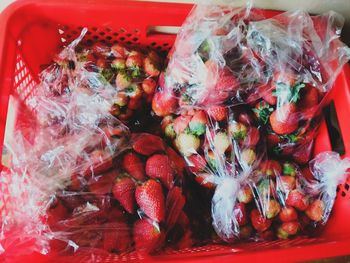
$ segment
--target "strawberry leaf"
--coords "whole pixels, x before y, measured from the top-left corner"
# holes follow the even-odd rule
[[[300,90],[305,87],[305,84],[303,83],[299,83],[297,84],[292,87],[292,91],[290,99],[290,101],[295,103],[296,102],[299,100],[300,96]]]

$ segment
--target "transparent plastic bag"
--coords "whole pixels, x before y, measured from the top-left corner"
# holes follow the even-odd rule
[[[349,174],[350,163],[348,159],[341,159],[338,153],[332,152],[322,152],[309,162],[309,167],[302,169],[295,163],[284,161],[267,160],[261,163],[260,167],[255,172],[259,176],[254,187],[255,198],[257,201],[257,206],[250,214],[252,224],[256,232],[256,239],[272,239],[276,238],[285,239],[294,237],[298,235],[313,235],[326,224],[331,213],[336,196],[336,190],[338,185],[345,182]]]

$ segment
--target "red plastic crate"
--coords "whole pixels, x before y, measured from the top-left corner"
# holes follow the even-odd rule
[[[142,45],[166,51],[171,47],[176,35],[160,33],[154,30],[156,26],[180,26],[191,9],[193,5],[182,4],[103,0],[19,0],[9,7],[0,15],[0,151],[1,155],[6,130],[6,137],[11,136],[8,128],[13,122],[13,128],[18,129],[24,126],[28,118],[32,118],[28,100],[33,94],[35,85],[38,80],[37,75],[41,70],[42,65],[48,64],[64,45],[77,37],[83,27],[88,27],[89,31],[85,39],[87,43],[99,42],[110,44],[118,42],[122,42],[128,45]],[[210,245],[178,251],[168,251],[159,256],[151,257],[155,261],[184,261],[217,262],[233,260],[251,262],[256,259],[271,262],[279,261],[288,262],[302,261],[350,254],[350,225],[347,220],[350,216],[350,179],[347,184],[340,186],[332,217],[322,234],[315,238],[298,238],[291,240],[281,240],[270,242],[248,243],[229,245]],[[329,97],[334,103],[342,136],[345,144],[345,156],[350,156],[350,68],[347,64],[339,76]],[[325,122],[323,122],[315,144],[315,153],[332,148]],[[68,262],[72,257],[56,257],[55,252],[51,252],[47,257],[35,253],[28,258],[19,258],[18,263],[28,259],[34,262],[44,261],[57,262]],[[117,255],[104,256],[95,254],[95,260],[99,262],[111,262],[133,260],[139,259],[134,253],[122,257]],[[85,262],[92,259],[91,255],[82,253],[74,256],[74,262]],[[276,14],[276,11],[263,11],[268,15]],[[0,169],[4,168],[0,163]]]

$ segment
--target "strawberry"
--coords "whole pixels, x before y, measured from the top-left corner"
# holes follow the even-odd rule
[[[261,172],[268,176],[274,177],[279,176],[280,176],[282,172],[282,168],[279,162],[275,160],[265,160],[267,161],[262,161],[260,164],[260,168]]]
[[[245,148],[247,149],[243,149],[241,153],[241,160],[248,165],[252,165],[256,159],[256,154],[254,150],[249,148]]]
[[[281,83],[291,87],[295,86],[296,78],[295,74],[294,74],[290,72],[280,71],[278,72],[274,72],[273,79],[274,82],[272,83],[273,87],[279,86],[277,85]]]
[[[247,239],[251,238],[253,230],[251,226],[252,225],[243,225],[245,226],[241,226],[239,233],[241,239]]]
[[[254,109],[253,110],[253,111],[260,122],[264,124],[267,124],[269,119],[270,114],[273,112],[273,108],[271,108],[269,104],[264,101],[261,101],[256,104]],[[272,105],[274,105],[273,103]],[[276,102],[275,103],[276,105]]]
[[[276,134],[270,134],[272,133],[268,134],[266,138],[267,140],[267,144],[269,148],[272,148],[276,146],[280,143],[280,139],[278,135]]]
[[[178,101],[174,94],[168,91],[160,91],[154,95],[152,102],[152,109],[157,116],[163,117],[172,113],[175,111],[178,105]]]
[[[120,115],[121,111],[120,107],[118,105],[114,104],[114,106],[113,104],[110,110],[110,113],[114,116],[118,117]]]
[[[114,44],[111,48],[111,50],[113,54],[116,58],[125,58],[127,51],[122,45],[118,44]]]
[[[131,80],[129,76],[125,73],[121,72],[119,72],[116,77],[116,80],[115,80],[117,88],[120,90],[124,90],[125,89],[131,85]]]
[[[140,108],[142,105],[142,100],[138,98],[136,99],[134,98],[130,98],[128,105],[128,108],[132,110],[136,110]]]
[[[136,221],[133,227],[133,236],[135,244],[136,251],[141,252],[150,253],[154,251],[157,247],[158,246],[161,239],[161,232],[158,225],[154,224],[153,224],[146,219],[141,219],[137,221]]]
[[[208,109],[208,115],[216,121],[220,122],[221,121],[225,120],[227,117],[227,111],[226,107],[222,106],[213,106]]]
[[[262,232],[268,230],[271,225],[272,221],[269,219],[264,218],[259,212],[257,209],[253,209],[250,216],[253,227],[259,232]]]
[[[306,167],[302,169],[302,175],[305,179],[310,180],[310,181],[315,179],[309,167]]]
[[[289,192],[286,201],[286,205],[291,206],[301,211],[305,211],[308,207],[308,201],[305,195],[298,190],[297,191],[296,189]]]
[[[112,68],[118,71],[122,71],[125,70],[126,66],[126,64],[124,63],[126,63],[125,59],[121,58],[117,58],[112,61],[111,66]]]
[[[279,204],[276,200],[272,199],[271,199],[267,201],[266,208],[266,217],[269,219],[271,219],[277,216],[279,213],[281,209],[280,205]]]
[[[153,60],[148,56],[144,58],[143,64],[143,68],[146,74],[152,77],[155,77],[159,75],[160,73],[160,71],[156,62],[156,61]]]
[[[270,179],[263,179],[258,185],[257,189],[259,194],[262,195],[262,198],[266,198],[265,197],[269,198],[272,196],[274,196],[275,190],[275,184],[274,180]]]
[[[102,58],[98,58],[96,62],[96,66],[100,69],[105,69],[107,67],[107,63],[106,59]]]
[[[319,93],[317,89],[317,88],[307,84],[304,91],[305,91],[299,104],[299,106],[303,109],[307,109],[315,106],[318,105],[319,101]]]
[[[129,85],[129,87],[125,89],[126,96],[127,95],[128,95],[130,99],[141,99],[142,97],[142,93],[143,93],[141,88],[139,84],[133,84]]]
[[[252,125],[252,123],[253,121],[251,117],[248,113],[244,112],[240,113],[238,117],[238,121],[247,127],[253,126]]]
[[[115,97],[114,104],[118,105],[119,107],[123,107],[127,105],[129,100],[129,98],[124,92],[122,93],[123,92],[118,92]]]
[[[166,128],[167,126],[172,124],[174,120],[174,119],[172,115],[168,115],[164,117],[161,122],[161,128],[164,133],[165,133]]]
[[[84,203],[84,199],[81,196],[81,194],[75,193],[63,193],[63,194],[59,196],[60,200],[61,200],[65,207],[71,210],[73,210],[77,207],[83,204]]]
[[[189,126],[191,133],[197,136],[200,136],[204,134],[206,130],[207,120],[207,116],[205,112],[201,110],[200,110],[196,112],[189,123]]]
[[[195,153],[196,153],[200,146],[200,139],[192,134],[182,133],[176,138],[175,143],[175,145],[182,155],[187,156],[189,156]]]
[[[219,132],[215,134],[214,139],[214,143],[213,141],[215,151],[219,154],[223,154],[227,151],[231,144],[228,135],[224,132]],[[250,155],[249,158],[251,157]],[[243,156],[243,153],[242,154]]]
[[[207,163],[204,157],[198,154],[193,154],[186,159],[189,170],[193,173],[196,174],[199,172],[201,172],[206,169]]]
[[[180,187],[175,186],[169,190],[166,200],[166,219],[165,228],[168,229],[172,229],[175,225],[177,222],[180,215],[181,214],[186,202],[181,189]]]
[[[237,198],[240,203],[248,204],[249,203],[253,200],[253,194],[251,189],[250,186],[246,185],[239,190]]]
[[[289,134],[295,131],[298,127],[298,120],[295,115],[294,113],[296,112],[296,108],[295,104],[290,103],[286,103],[271,114],[269,120],[270,120],[270,124],[273,131],[278,134],[283,135]]]
[[[228,128],[228,130],[230,134],[236,140],[241,141],[239,140],[243,140],[246,138],[248,130],[246,126],[243,124],[239,122],[230,122]]]
[[[54,207],[50,208],[47,213],[47,221],[49,226],[53,226],[60,221],[66,219],[69,213],[68,212],[68,211],[63,204],[59,201],[58,200]]]
[[[278,228],[277,233],[278,238],[282,239],[286,239],[290,236],[292,235],[296,235],[299,230],[299,224],[297,221],[293,221],[291,222],[286,222],[282,223],[282,225]]]
[[[89,190],[96,195],[102,195],[107,194],[111,192],[113,183],[115,179],[118,175],[115,171],[111,171],[102,175],[92,177],[89,181],[88,184]]]
[[[175,133],[178,134],[182,133],[187,129],[192,117],[193,116],[184,115],[186,116],[181,115],[175,119],[173,125]]]
[[[91,166],[86,169],[84,173],[84,176],[88,176],[93,174],[97,175],[107,171],[108,170],[112,168],[113,164],[113,160],[111,155],[107,152],[100,150],[95,150],[90,154],[90,158]]]
[[[161,126],[162,130],[167,138],[171,139],[175,139],[176,135],[174,128],[174,119],[172,115],[167,115],[169,116],[164,117],[161,123]]]
[[[248,222],[247,213],[246,209],[245,204],[241,203],[236,203],[234,209],[234,215],[240,227],[241,226],[246,225]]]
[[[125,62],[126,67],[135,70],[133,69],[138,69],[142,67],[142,63],[143,63],[141,55],[136,54],[134,55],[129,55],[126,60],[126,64]]]
[[[293,163],[285,162],[282,167],[282,171],[284,175],[289,175],[295,177],[296,175],[296,169],[295,165],[291,164]]]
[[[254,147],[258,142],[260,138],[260,134],[259,130],[255,127],[251,126],[249,130],[248,131],[247,135],[243,142],[243,146],[248,147]]]
[[[282,208],[279,214],[279,218],[282,222],[286,222],[297,221],[298,217],[297,211],[292,207],[287,206],[287,207]]]
[[[178,176],[182,176],[184,171],[186,167],[186,164],[183,158],[176,152],[170,147],[167,147],[166,149],[166,153],[171,161],[172,168],[177,172]]]
[[[317,199],[313,201],[306,210],[305,213],[310,219],[316,222],[320,222],[322,220],[325,210],[325,205],[323,201],[319,199]]]
[[[84,176],[81,175],[76,173],[73,173],[71,176],[71,178],[70,189],[74,191],[79,191],[83,186],[86,182],[85,183]]]
[[[121,205],[128,213],[133,214],[135,210],[135,198],[134,194],[136,188],[135,183],[131,178],[127,177],[116,178],[114,185],[113,186],[112,192],[115,199],[118,200]]]
[[[274,94],[276,90],[274,89],[271,89],[267,90],[267,91],[263,93],[262,97],[264,100],[265,101],[270,105],[276,105],[277,101],[277,97]]]
[[[172,169],[171,162],[168,156],[163,154],[156,154],[148,158],[148,159],[146,163],[146,173],[150,178],[154,179],[158,179],[169,189],[173,186],[174,176],[173,167]]]
[[[266,241],[270,241],[275,240],[275,235],[273,231],[271,230],[268,230],[258,233],[258,238],[260,238],[262,240]]]
[[[114,206],[114,208],[113,206],[109,212],[108,210],[107,219],[110,222],[114,222],[125,221],[126,219],[125,213],[122,209],[122,208]]]
[[[296,187],[296,181],[295,177],[291,176],[290,176],[284,175],[286,176],[280,176],[278,180],[277,179],[278,185],[278,189],[279,187],[282,191],[283,192],[287,193],[295,189]]]
[[[130,152],[126,154],[125,154],[123,158],[122,165],[124,170],[135,179],[141,181],[145,179],[145,170],[144,165],[139,157],[134,153]]]
[[[149,156],[159,151],[163,151],[165,150],[165,146],[162,139],[159,137],[154,135],[148,134],[142,134],[142,135],[135,139],[135,140],[132,146],[135,152],[136,152],[143,155]]]
[[[195,179],[197,182],[197,183],[206,188],[210,189],[214,189],[216,185],[214,183],[214,176],[212,174],[208,173],[200,173],[196,175]]]
[[[119,114],[118,118],[123,121],[126,121],[130,119],[134,112],[134,111],[128,108],[127,109]]]
[[[301,165],[306,164],[307,164],[310,159],[312,147],[314,145],[311,143],[310,144],[304,145],[303,145],[299,148],[293,153],[292,157],[294,161]]]
[[[157,83],[156,85],[156,82],[151,78],[146,78],[148,79],[144,79],[141,85],[143,90],[146,94],[153,95],[155,91]]]
[[[161,184],[154,180],[150,179],[141,185],[137,187],[135,193],[136,201],[139,206],[146,215],[151,219],[157,222],[160,222],[164,220],[165,212],[165,203],[164,199],[163,190]]]
[[[161,62],[161,58],[159,56],[155,51],[152,50],[148,52],[148,56],[149,56],[151,60],[157,63],[160,63]]]
[[[105,223],[103,226],[103,247],[106,251],[111,252],[117,251],[118,253],[126,252],[132,243],[131,238],[129,227],[125,222],[120,221],[118,222],[113,222]]]

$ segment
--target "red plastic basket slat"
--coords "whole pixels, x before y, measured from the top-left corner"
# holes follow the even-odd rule
[[[33,94],[38,72],[42,70],[42,65],[50,63],[56,53],[79,34],[82,27],[88,27],[89,32],[84,41],[88,44],[99,42],[111,44],[121,41],[127,45],[139,45],[167,51],[172,45],[176,36],[169,34],[163,34],[152,31],[155,26],[180,26],[191,9],[193,5],[181,4],[102,0],[19,0],[3,12],[0,19],[0,155],[3,144],[8,117],[8,108],[10,97],[17,101],[15,120],[15,127],[21,127],[25,124],[31,113],[28,101]],[[170,262],[175,261],[182,261],[219,262],[225,260],[231,260],[251,262],[256,259],[272,262],[279,261],[300,261],[350,254],[350,224],[346,223],[350,215],[350,206],[349,179],[348,184],[340,186],[332,217],[321,236],[316,238],[298,238],[293,240],[255,243],[238,244],[230,246],[216,245],[210,245],[178,251],[165,251],[162,255],[156,256],[153,260]],[[330,98],[334,102],[345,146],[346,156],[350,156],[350,124],[348,118],[350,111],[350,70],[347,64],[336,82]],[[315,153],[325,150],[330,150],[331,146],[326,125],[322,123],[315,147]],[[115,255],[106,256],[94,255],[103,262],[111,262],[133,260],[138,260],[137,255],[130,254],[122,257]],[[56,258],[54,252],[46,257],[36,254],[31,255],[30,259],[34,262],[51,261],[66,262],[72,258]],[[89,253],[75,255],[74,262],[85,262],[92,257]],[[273,15],[277,11],[264,11],[268,15]],[[20,258],[17,262],[23,262],[28,259]]]

